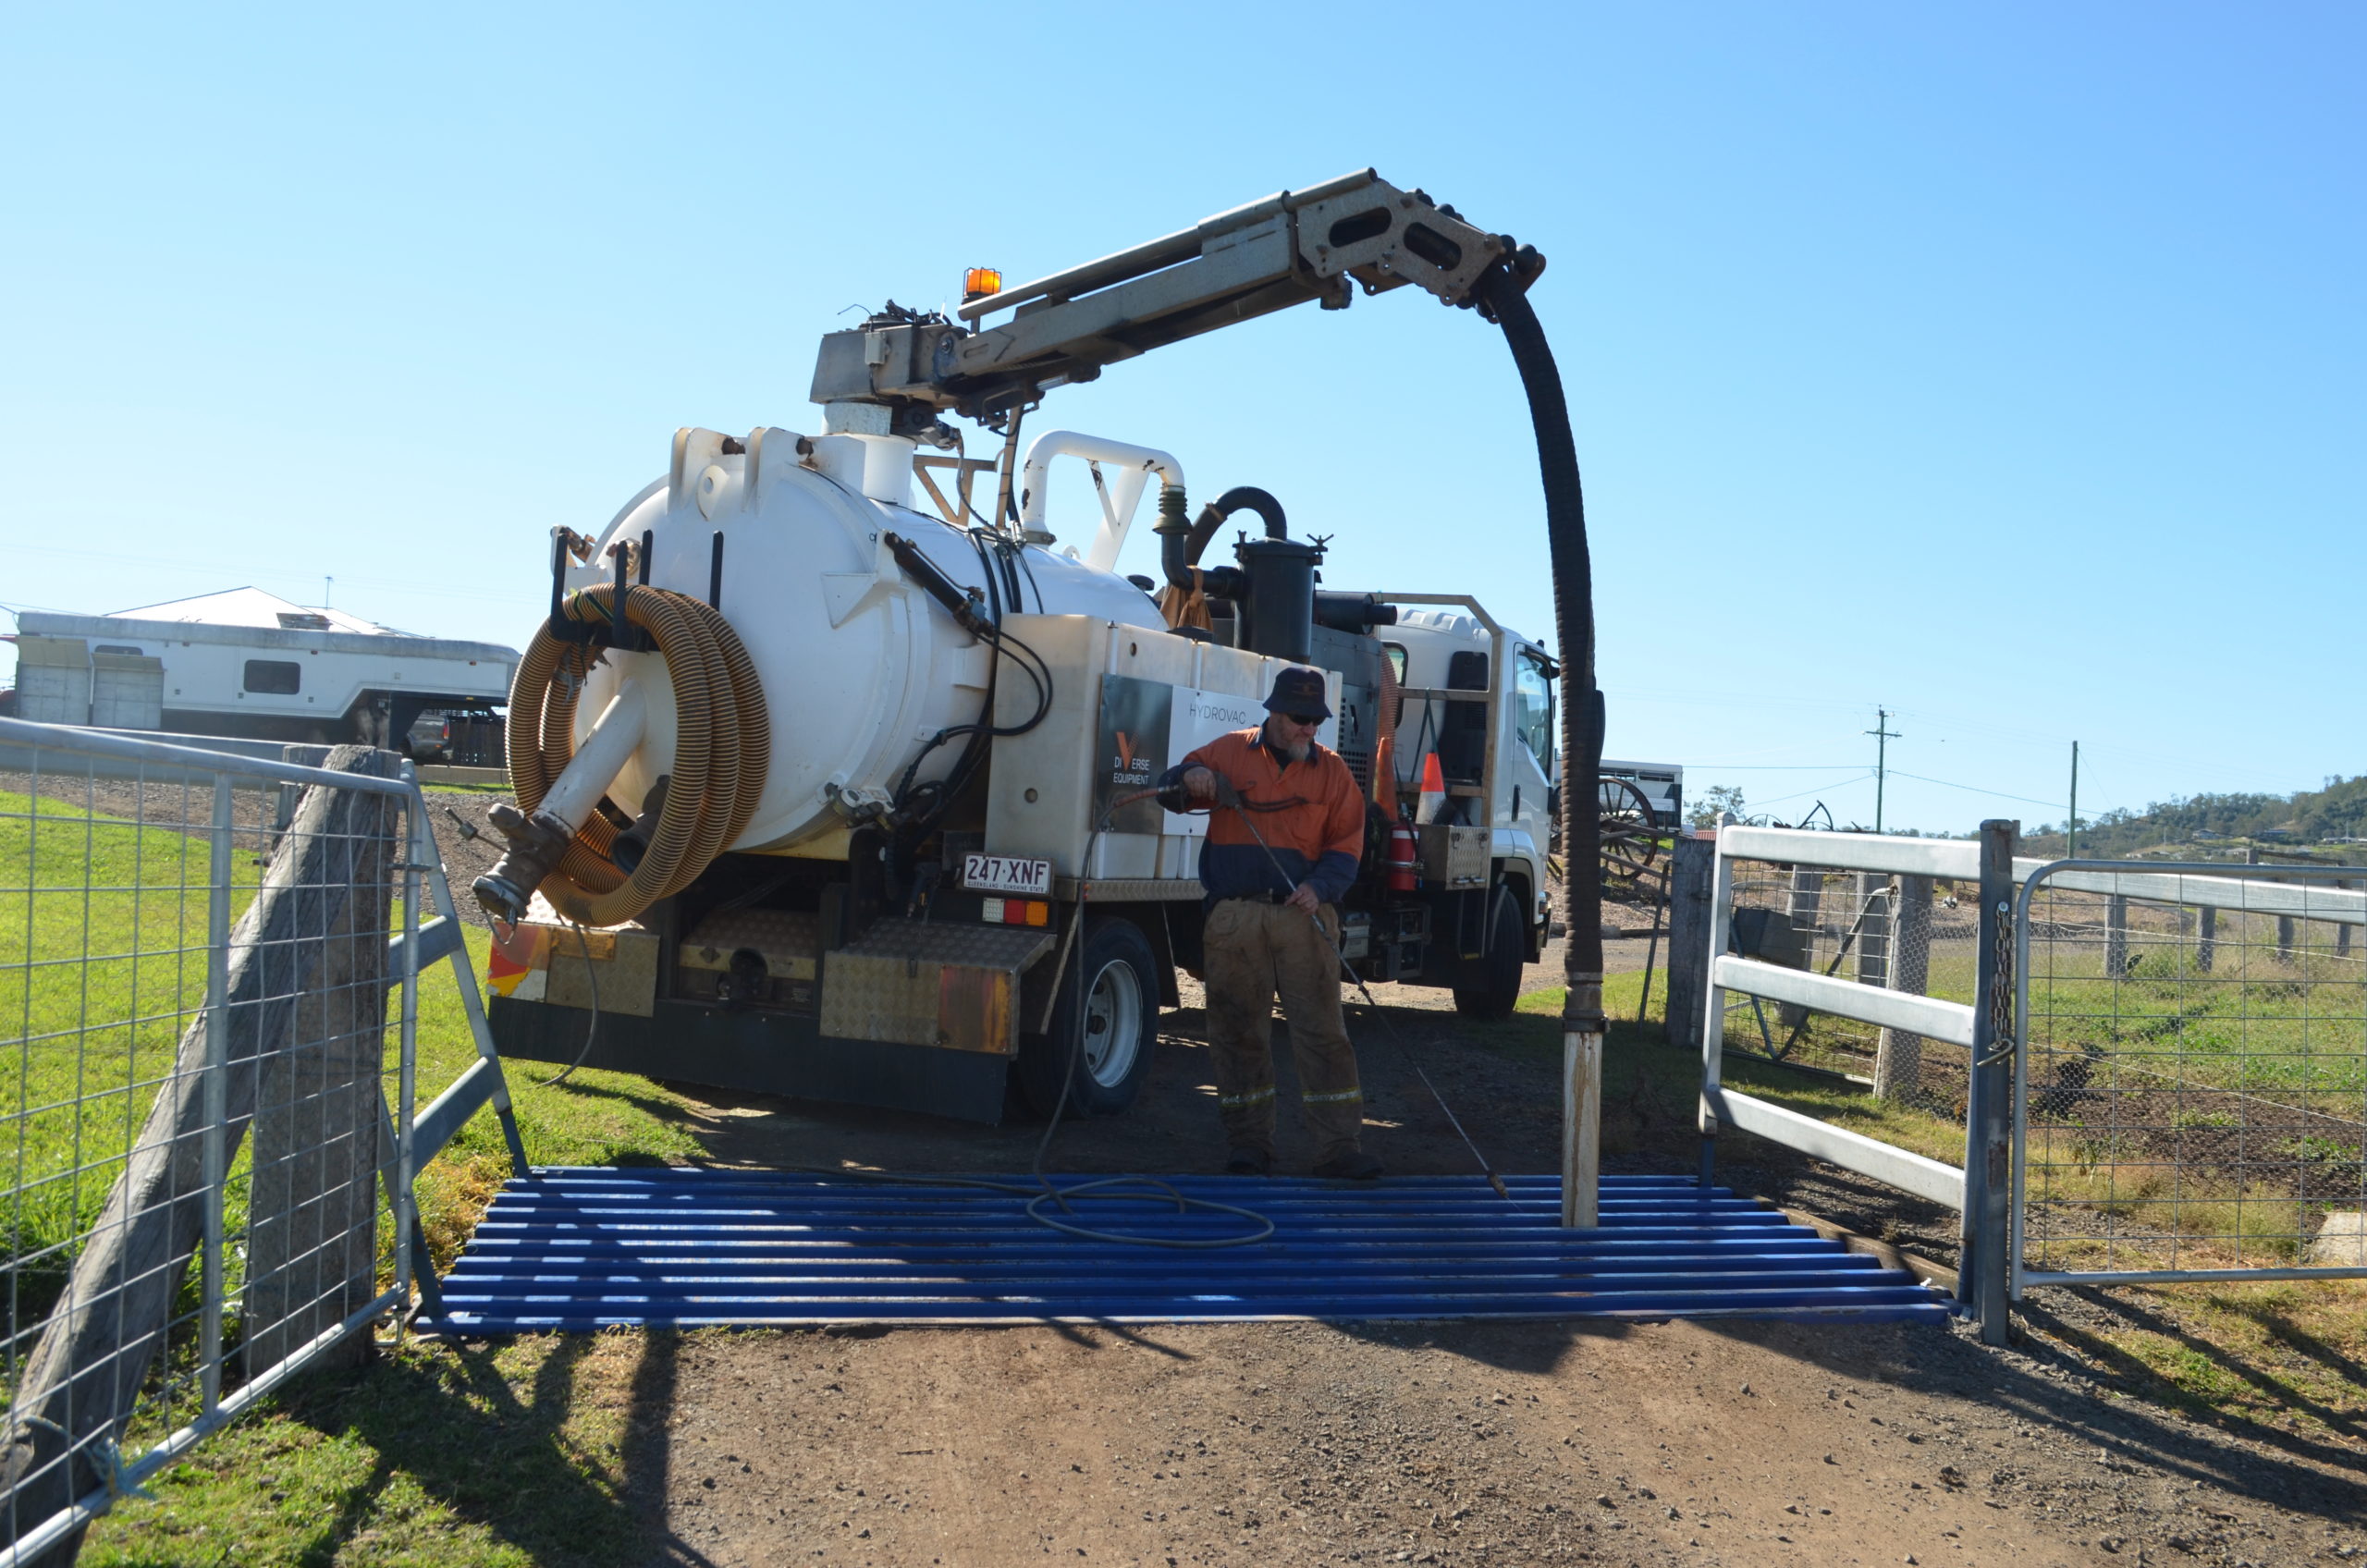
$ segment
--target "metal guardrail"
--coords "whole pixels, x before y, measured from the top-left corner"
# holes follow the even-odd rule
[[[0,864],[24,867],[0,889],[0,1048],[15,1056],[13,1104],[0,1098],[0,1132],[16,1141],[6,1265],[10,1420],[0,1456],[0,1564],[65,1561],[92,1519],[282,1383],[435,1286],[411,1194],[416,1172],[479,1107],[496,1105],[519,1169],[526,1165],[416,778],[389,753],[349,753],[352,771],[66,727],[0,718]],[[415,1113],[420,972],[438,960],[453,962],[480,1057],[426,1111]],[[272,795],[291,785],[309,792],[290,819]],[[166,1434],[135,1455],[126,1452],[135,1428]],[[379,1259],[380,1219],[403,1241]]]

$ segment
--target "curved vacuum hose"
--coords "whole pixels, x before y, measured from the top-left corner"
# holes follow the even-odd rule
[[[1208,508],[1215,513],[1215,524],[1210,527],[1211,533],[1235,511],[1247,510],[1259,517],[1265,522],[1267,537],[1276,539],[1287,538],[1284,512],[1277,498],[1262,488],[1252,486],[1237,486],[1223,493]]]
[[[1501,265],[1483,276],[1475,290],[1475,302],[1502,326],[1524,384],[1532,417],[1544,491],[1554,592],[1557,642],[1566,673],[1562,720],[1562,806],[1564,847],[1565,1026],[1598,1033],[1603,1029],[1599,819],[1593,809],[1602,746],[1603,704],[1596,680],[1590,566],[1580,475],[1564,389],[1549,346],[1520,278]]]
[[[1193,570],[1214,534],[1235,511],[1249,511],[1264,521],[1267,538],[1287,538],[1285,515],[1280,501],[1269,492],[1255,486],[1235,486],[1204,508],[1198,518],[1186,524],[1184,494],[1179,487],[1162,487],[1159,521],[1155,530],[1161,537],[1163,574],[1169,583],[1190,593],[1202,585],[1194,580]]]
[[[698,599],[663,589],[636,585],[628,594],[627,619],[654,637],[670,677],[678,724],[675,761],[649,843],[629,875],[610,856],[620,830],[595,810],[563,845],[531,847],[511,831],[512,851],[487,877],[530,892],[537,886],[561,915],[583,925],[611,925],[632,918],[691,883],[744,830],[763,790],[770,750],[769,725],[760,680],[741,640],[720,615]],[[521,658],[513,684],[508,717],[509,766],[519,808],[532,827],[539,805],[573,755],[573,721],[585,674],[598,649],[555,639],[546,626],[539,629]],[[561,612],[570,619],[608,624],[615,588],[606,583],[568,596]]]

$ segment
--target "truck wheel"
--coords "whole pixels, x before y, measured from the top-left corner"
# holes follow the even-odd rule
[[[1491,918],[1484,956],[1466,967],[1465,973],[1471,974],[1474,984],[1455,986],[1453,996],[1457,1011],[1464,1015],[1486,1019],[1500,1019],[1511,1016],[1519,995],[1526,948],[1520,908],[1509,887],[1499,885],[1491,903]]]
[[[1092,918],[1081,937],[1073,968],[1063,975],[1049,1035],[1023,1035],[1018,1065],[1022,1089],[1033,1109],[1049,1117],[1061,1103],[1063,1076],[1069,1083],[1065,1114],[1113,1115],[1132,1105],[1147,1074],[1155,1040],[1159,991],[1157,960],[1148,940],[1135,925],[1121,917]],[[1079,971],[1082,974],[1083,1008],[1079,1010]]]

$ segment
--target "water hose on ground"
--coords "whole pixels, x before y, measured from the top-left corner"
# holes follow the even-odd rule
[[[512,849],[476,887],[481,900],[507,920],[518,917],[495,907],[497,894],[542,892],[565,918],[589,927],[619,925],[689,885],[744,830],[763,790],[770,750],[769,725],[760,680],[742,641],[719,613],[695,598],[661,588],[635,585],[627,592],[626,620],[653,638],[670,680],[676,717],[675,759],[648,844],[629,873],[612,856],[620,830],[595,809],[560,843],[551,815],[536,810],[574,755],[574,719],[585,678],[601,651],[591,644],[566,642],[541,627],[523,654],[512,686],[508,722],[509,769],[518,806],[517,821],[501,825]],[[613,625],[614,585],[603,584],[569,595],[560,608],[566,619],[590,625]]]

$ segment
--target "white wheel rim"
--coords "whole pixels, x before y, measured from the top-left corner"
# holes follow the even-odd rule
[[[1083,1051],[1086,1073],[1097,1085],[1110,1090],[1122,1085],[1132,1073],[1140,1047],[1143,1020],[1142,991],[1139,977],[1131,964],[1120,959],[1105,964],[1093,982],[1087,997],[1083,1023],[1085,1032]]]

